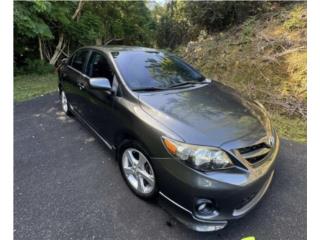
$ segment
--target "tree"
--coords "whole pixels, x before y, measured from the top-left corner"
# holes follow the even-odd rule
[[[69,49],[73,50],[81,46],[86,45],[101,44],[112,38],[123,38],[126,44],[136,44],[149,46],[153,44],[153,37],[156,26],[150,11],[142,1],[136,2],[121,1],[111,2],[89,2],[81,1],[77,2],[61,1],[57,2],[41,1],[35,1],[33,2],[15,2],[14,11],[15,43],[15,62],[18,66],[24,63],[26,59],[35,59],[39,58],[53,65],[64,55],[68,55]]]
[[[37,2],[33,3],[29,2],[16,2],[14,10],[14,17],[15,35],[15,39],[20,37],[25,38],[38,39],[40,59],[44,60],[43,59],[42,46],[41,39],[51,39],[54,37],[48,25],[40,16],[42,13],[46,12],[48,8],[50,3],[44,2]],[[18,48],[20,53],[22,54],[28,49]]]
[[[163,6],[156,6],[154,9],[154,16],[157,21],[157,31],[156,35],[157,45],[162,48],[170,48],[172,49],[181,44],[189,41],[193,38],[198,34],[198,30],[193,27],[185,16],[183,10],[184,10],[185,2],[179,1],[172,1]]]
[[[37,39],[40,58],[42,60],[46,57],[50,64],[54,65],[61,53],[61,50],[65,47],[64,40],[64,34],[68,29],[72,20],[71,13],[75,6],[75,2],[56,2],[37,1],[33,2],[16,2],[14,8],[14,16],[15,38],[26,38],[31,42]],[[55,40],[59,40],[54,51],[51,50]],[[15,48],[19,43],[15,42]],[[17,50],[22,50],[19,46]]]
[[[197,25],[198,27],[208,31],[208,32],[219,31],[227,28],[231,26],[239,23],[243,21],[250,16],[256,14],[262,10],[269,3],[261,2],[257,2],[251,1],[247,2],[231,1],[202,1],[198,2],[188,1],[184,6],[183,11],[185,15],[190,21],[193,25]]]

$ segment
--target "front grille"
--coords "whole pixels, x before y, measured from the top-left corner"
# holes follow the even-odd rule
[[[238,151],[244,159],[246,159],[249,163],[253,164],[257,163],[262,160],[269,154],[270,150],[271,150],[269,146],[268,146],[264,143],[261,143],[254,145],[238,149]]]

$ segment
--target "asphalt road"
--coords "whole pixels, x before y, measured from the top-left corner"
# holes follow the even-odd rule
[[[227,228],[219,232],[207,233],[198,233],[186,228],[169,215],[157,203],[147,203],[135,197],[122,180],[117,164],[108,150],[82,125],[78,122],[65,116],[60,108],[57,92],[27,102],[15,104],[14,113],[14,233],[15,239],[31,240],[46,239],[229,239],[240,239],[247,236],[255,236],[257,240],[264,239],[268,240],[281,239],[306,239],[306,196],[307,191],[306,176],[307,150],[305,145],[283,140],[273,183],[264,198],[255,209],[244,218],[229,224]]]

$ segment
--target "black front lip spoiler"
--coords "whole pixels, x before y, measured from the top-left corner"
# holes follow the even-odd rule
[[[257,205],[263,197],[269,188],[273,178],[274,174],[274,170],[273,170],[270,175],[266,182],[265,182],[263,186],[253,199],[248,203],[246,205],[239,209],[235,209],[233,212],[233,216],[238,217],[240,217],[246,214],[247,213]]]
[[[209,232],[221,230],[221,229],[225,228],[228,222],[226,221],[207,221],[196,218],[192,213],[192,212],[175,202],[161,192],[159,192],[160,197],[159,199],[159,203],[161,207],[171,215],[175,217],[177,220],[185,225],[189,228],[196,231],[201,232]]]

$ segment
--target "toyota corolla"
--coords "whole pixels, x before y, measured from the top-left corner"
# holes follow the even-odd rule
[[[73,115],[90,128],[95,135],[109,148],[115,153],[115,157],[119,164],[121,173],[125,181],[134,194],[146,200],[158,197],[167,204],[169,210],[182,222],[192,229],[199,231],[212,231],[224,228],[229,221],[244,216],[260,201],[270,185],[274,172],[275,162],[279,148],[279,140],[277,134],[273,128],[266,110],[261,103],[241,97],[235,90],[217,81],[209,79],[179,58],[171,53],[149,48],[121,46],[104,46],[100,47],[84,47],[79,49],[69,58],[65,60],[59,70],[59,89],[63,111],[69,115]]]

